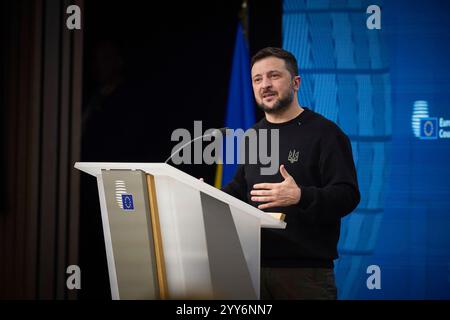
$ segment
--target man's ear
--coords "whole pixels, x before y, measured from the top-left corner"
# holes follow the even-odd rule
[[[296,91],[298,91],[300,87],[301,81],[301,77],[299,76],[295,76],[293,80],[293,86]]]

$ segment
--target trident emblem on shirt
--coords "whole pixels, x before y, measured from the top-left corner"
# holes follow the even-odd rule
[[[296,152],[295,149],[289,152],[288,161],[292,163],[297,162],[299,157],[299,151]]]

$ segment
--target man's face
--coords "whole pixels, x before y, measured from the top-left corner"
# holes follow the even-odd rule
[[[290,105],[294,98],[295,93],[297,92],[300,84],[300,77],[296,76],[293,80],[290,73],[287,69],[284,60],[274,57],[268,57],[256,62],[253,66],[251,72],[253,89],[256,101],[260,108],[267,113],[276,113],[286,108]]]

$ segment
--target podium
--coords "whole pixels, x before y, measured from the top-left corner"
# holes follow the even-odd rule
[[[97,180],[112,299],[259,299],[260,285],[260,228],[286,228],[286,223],[183,172],[165,163],[97,163],[77,162],[74,167],[94,176]]]

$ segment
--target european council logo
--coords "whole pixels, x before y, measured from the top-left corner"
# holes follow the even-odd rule
[[[433,117],[434,118],[428,117],[430,118],[424,118],[420,119],[420,134],[419,138],[422,139],[437,139],[438,137],[437,132],[438,134],[438,125],[437,118]]]
[[[121,180],[116,180],[115,183],[115,196],[117,204],[120,208],[126,211],[133,211],[134,207],[133,196],[127,192],[125,181]]]

